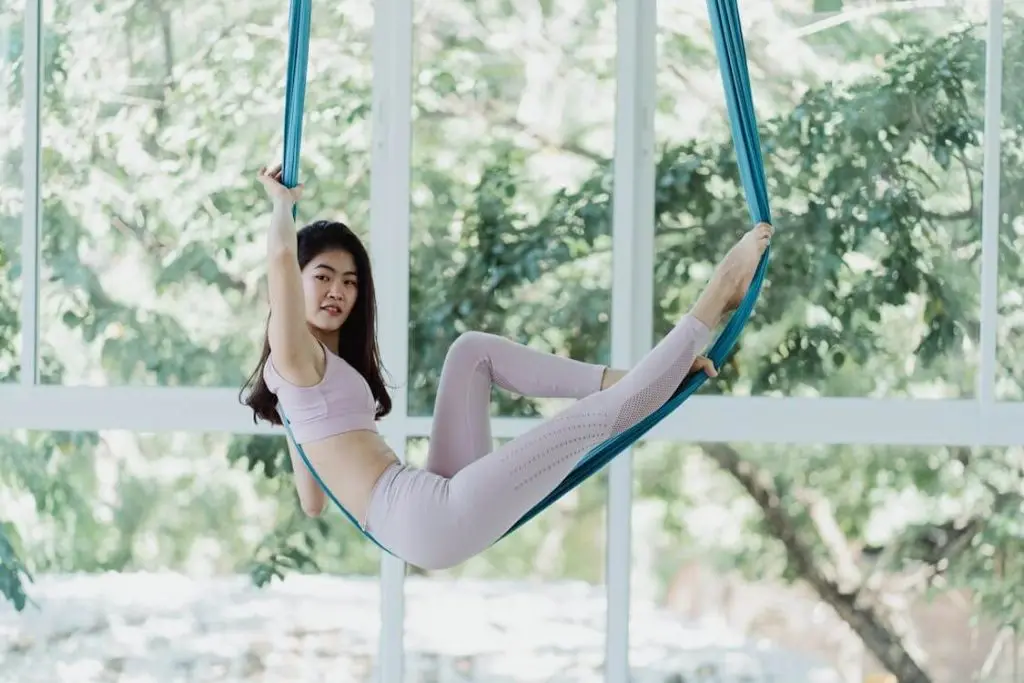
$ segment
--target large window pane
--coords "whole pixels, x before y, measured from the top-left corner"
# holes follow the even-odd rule
[[[984,77],[984,9],[980,3],[952,3],[946,8],[861,7],[843,14],[808,15],[812,2],[792,0],[782,3],[743,3],[747,52],[777,233],[769,283],[732,364],[711,391],[745,394],[941,398],[973,395],[978,361],[979,267]],[[672,1],[659,4],[659,40],[657,146],[660,153],[657,187],[656,327],[659,336],[689,306],[711,267],[748,225],[749,217],[740,186],[705,4]]]
[[[611,263],[610,160],[613,152],[615,17],[614,3],[593,0],[537,5],[448,0],[440,3],[418,3],[415,10],[409,409],[412,415],[432,415],[438,378],[450,345],[461,331],[477,330],[499,334],[541,350],[595,363],[608,362]],[[470,680],[548,681],[574,670],[599,680],[603,669],[606,601],[603,586],[605,510],[605,477],[596,477],[507,539],[451,571],[410,576],[406,586],[406,680],[460,676]],[[557,410],[565,400],[540,400],[496,389],[491,412],[500,416],[532,415]],[[410,440],[410,462],[423,466],[428,441]]]
[[[0,581],[0,589],[12,587],[8,550],[13,550],[34,576],[21,584],[30,602],[20,611],[11,608],[18,596],[0,596],[0,678],[25,683],[49,683],[60,680],[347,680],[370,681],[379,637],[379,551],[338,513],[310,520],[298,509],[282,437],[228,437],[222,434],[105,432],[0,434]]]
[[[46,151],[43,167],[44,205],[42,316],[42,353],[58,364],[45,380],[65,384],[238,386],[250,372],[261,342],[266,317],[263,254],[269,204],[254,175],[260,166],[280,160],[288,34],[288,5],[273,1],[84,4],[59,0],[46,0],[48,62],[43,127]],[[364,2],[314,3],[301,173],[308,192],[300,207],[299,221],[325,217],[348,219],[361,234],[367,234],[371,7]]]
[[[539,348],[591,362],[607,362],[609,352],[611,196],[610,160],[614,146],[615,3],[599,0],[533,4],[446,0],[416,5],[415,12],[410,331],[409,411],[415,415],[431,415],[441,364],[451,341],[463,330],[479,330],[501,334]],[[536,413],[540,408],[531,400],[495,395],[495,413],[508,416]]]
[[[504,681],[518,683],[560,680],[570,671],[574,680],[603,680],[607,603],[604,581],[606,524],[606,476],[602,472],[506,538],[460,566],[448,571],[426,572],[411,567],[406,582],[405,681],[431,680]],[[429,440],[411,438],[408,449],[409,462],[423,467]]]
[[[637,674],[658,671],[662,681],[672,674],[689,679],[780,681],[795,683],[855,681],[919,681],[926,683],[1014,680],[1021,643],[1013,633],[1024,613],[1020,590],[1019,492],[1024,455],[1020,450],[994,451],[955,448],[765,446],[717,443],[687,445],[648,441],[636,450],[633,520],[632,663]]]
[[[1024,43],[1020,40],[1024,30],[1024,11],[1008,2],[1005,13],[1003,100],[1000,233],[1000,271],[997,398],[1008,400],[1020,400],[1024,399],[1024,320],[1024,186],[1024,90],[1018,77],[1024,67]]]
[[[23,112],[23,48],[24,2],[20,0],[0,2],[0,106],[0,118],[3,122],[3,134],[0,138],[0,383],[19,380],[19,368],[20,330],[21,264],[20,260],[23,205],[22,158],[24,121]]]

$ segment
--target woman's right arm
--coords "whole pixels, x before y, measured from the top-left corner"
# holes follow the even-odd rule
[[[318,346],[306,323],[301,273],[298,264],[296,231],[292,210],[301,190],[285,188],[280,182],[280,168],[269,171],[261,170],[260,179],[272,197],[273,205],[267,239],[267,265],[270,312],[268,334],[275,369],[287,382],[300,386],[310,386],[320,381]]]

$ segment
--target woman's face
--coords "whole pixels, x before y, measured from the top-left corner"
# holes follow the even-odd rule
[[[350,252],[339,250],[331,250],[323,253],[312,259],[303,270],[303,279],[306,319],[311,326],[325,332],[337,332],[342,326],[355,306],[358,293],[358,283],[355,262]]]

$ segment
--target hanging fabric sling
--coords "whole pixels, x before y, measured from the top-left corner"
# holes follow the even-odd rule
[[[711,26],[715,43],[742,184],[752,222],[772,223],[760,143],[747,65],[745,46],[737,0],[707,0]],[[291,0],[289,50],[286,89],[282,183],[290,188],[297,185],[311,18],[311,0]],[[595,447],[584,456],[569,475],[547,496],[521,517],[501,538],[510,534],[603,468],[619,454],[630,447],[700,388],[708,378],[703,371],[689,376],[668,401],[646,419]],[[734,348],[751,314],[762,287],[771,251],[770,245],[761,258],[748,292],[707,354],[716,367],[721,367]],[[283,422],[302,459],[325,493],[362,533],[386,552],[390,552],[361,527],[322,481],[291,432],[289,420],[282,414]]]

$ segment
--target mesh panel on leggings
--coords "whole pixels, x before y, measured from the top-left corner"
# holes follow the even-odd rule
[[[663,405],[672,395],[685,377],[692,362],[692,354],[685,354],[677,357],[671,367],[665,368],[658,378],[624,401],[618,414],[611,427],[611,435],[618,434],[643,420]]]
[[[573,413],[554,417],[534,434],[528,434],[503,448],[500,457],[504,463],[513,463],[509,473],[515,476],[513,487],[517,490],[541,477],[552,469],[559,467],[567,460],[578,460],[585,451],[608,437],[609,416],[602,412]],[[538,468],[537,461],[541,461],[545,464]],[[524,452],[533,454],[524,459]]]
[[[595,445],[643,420],[667,401],[685,377],[692,362],[692,352],[686,349],[677,356],[669,367],[662,368],[658,377],[622,402],[614,419],[606,412],[570,412],[551,419],[540,433],[523,438],[503,454],[503,459],[517,461],[511,472],[519,477],[524,472],[531,472],[530,476],[516,481],[514,487],[518,489],[544,475],[550,470],[560,466],[568,459],[576,460]],[[524,460],[519,459],[523,451],[533,452],[532,457]],[[536,468],[536,462],[545,461],[544,467]]]

